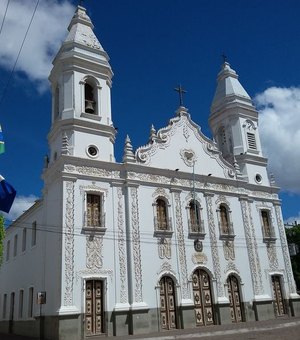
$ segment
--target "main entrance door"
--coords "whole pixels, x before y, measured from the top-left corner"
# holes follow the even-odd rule
[[[173,279],[167,276],[163,276],[160,281],[160,302],[161,310],[160,308],[161,323],[161,327],[166,330],[173,329],[177,329],[176,316],[176,304],[174,284]]]
[[[282,292],[281,282],[280,280],[280,276],[276,275],[273,275],[272,278],[272,283],[274,299],[274,306],[275,314],[276,316],[280,316],[286,314]]]
[[[232,275],[230,275],[227,280],[228,292],[229,299],[230,303],[230,309],[232,322],[239,322],[243,321],[242,307],[241,304],[241,298],[238,281],[236,277]]]
[[[212,297],[211,290],[211,285],[209,276],[205,270],[198,269],[194,271],[192,279],[193,283],[193,292],[195,308],[196,326],[201,326],[214,324],[214,318]]]
[[[104,302],[103,289],[103,281],[99,280],[87,280],[86,283],[85,320],[85,334],[88,336],[94,335],[98,335],[104,332],[104,313],[103,306]]]

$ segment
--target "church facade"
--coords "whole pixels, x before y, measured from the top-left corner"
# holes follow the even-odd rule
[[[262,153],[258,125],[258,114],[249,96],[238,80],[238,75],[225,60],[217,79],[217,86],[209,118],[214,141],[203,135],[199,126],[193,122],[187,109],[181,105],[166,127],[151,130],[148,144],[134,151],[128,136],[125,142],[123,162],[117,163],[114,156],[115,129],[112,120],[110,95],[113,75],[108,56],[93,32],[93,25],[84,8],[79,5],[68,28],[69,33],[54,60],[50,80],[53,94],[51,128],[48,136],[50,155],[43,170],[44,188],[42,198],[7,228],[3,263],[0,270],[0,331],[35,336],[43,333],[46,339],[82,339],[103,334],[120,336],[181,328],[203,327],[207,325],[268,319],[285,315],[300,316],[300,298],[297,294],[291,266],[278,193],[279,189],[267,172],[267,160]]]

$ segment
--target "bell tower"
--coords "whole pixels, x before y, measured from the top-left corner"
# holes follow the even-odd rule
[[[51,129],[48,137],[50,150],[50,164],[55,161],[63,154],[83,158],[89,158],[104,161],[115,161],[114,152],[115,131],[111,117],[111,89],[113,73],[109,63],[109,58],[94,33],[91,20],[82,6],[78,6],[68,28],[68,34],[53,62],[53,67],[49,78],[52,89],[52,104]]]
[[[211,107],[211,111],[209,119],[209,124],[220,151],[225,159],[232,164],[238,165],[242,176],[246,180],[251,184],[270,185],[266,169],[267,163],[267,159],[263,156],[258,127],[258,113],[254,106],[250,97],[239,81],[237,73],[231,68],[229,63],[225,61],[224,62],[217,78],[217,86]]]

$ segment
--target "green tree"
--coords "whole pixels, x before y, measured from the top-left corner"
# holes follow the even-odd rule
[[[0,265],[2,264],[3,258],[4,245],[5,231],[4,223],[5,221],[4,217],[1,214],[0,216]]]
[[[300,290],[300,224],[295,224],[294,226],[290,228],[286,228],[286,233],[288,244],[295,244],[298,249],[298,253],[296,255],[292,255],[291,258],[292,267],[295,280],[296,281],[297,289]]]

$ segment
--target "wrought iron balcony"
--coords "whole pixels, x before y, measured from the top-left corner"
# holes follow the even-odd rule
[[[172,227],[172,222],[171,218],[163,219],[159,219],[156,217],[154,217],[154,236],[157,237],[165,237],[169,238],[172,237],[173,232]]]
[[[198,239],[204,239],[205,235],[206,235],[204,227],[204,222],[203,220],[195,221],[197,222],[191,221],[189,218],[188,222],[188,226],[189,238]]]
[[[276,238],[275,231],[273,227],[269,227],[267,228],[263,226],[262,225],[263,237],[263,242],[268,243],[274,243],[276,242]]]
[[[99,216],[88,216],[87,212],[85,212],[84,217],[84,225],[83,229],[84,231],[88,231],[96,233],[105,233],[106,229],[107,229],[105,223],[105,213]]]
[[[226,225],[219,222],[220,238],[220,239],[227,240],[232,240],[234,239],[236,235],[234,233],[233,227],[233,223],[231,222],[227,223]]]

